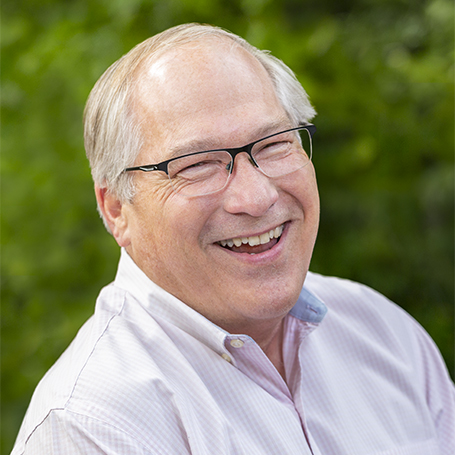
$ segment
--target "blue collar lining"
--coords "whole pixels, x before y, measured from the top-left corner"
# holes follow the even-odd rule
[[[328,310],[325,304],[307,289],[303,287],[297,302],[291,310],[290,313],[293,316],[305,322],[316,323],[320,323],[325,316]]]

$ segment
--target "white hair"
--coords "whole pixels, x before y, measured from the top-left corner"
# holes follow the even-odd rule
[[[316,113],[309,101],[308,96],[290,68],[266,51],[257,49],[241,37],[217,27],[197,24],[183,24],[169,29],[142,42],[108,68],[96,83],[89,96],[84,113],[84,137],[86,153],[89,160],[95,184],[116,195],[121,202],[131,201],[135,191],[131,174],[121,172],[127,167],[133,166],[142,145],[140,122],[132,109],[135,90],[141,70],[166,52],[189,43],[201,41],[208,37],[217,37],[231,40],[254,56],[263,66],[270,77],[280,102],[294,126],[309,122]]]

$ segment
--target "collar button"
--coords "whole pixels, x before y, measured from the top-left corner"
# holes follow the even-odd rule
[[[242,340],[238,339],[234,339],[230,341],[231,346],[238,349],[244,346],[244,342]]]

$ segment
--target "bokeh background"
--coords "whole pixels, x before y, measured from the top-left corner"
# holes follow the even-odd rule
[[[454,4],[450,0],[2,0],[2,274],[2,421],[1,454],[9,453],[35,385],[76,334],[79,327],[92,313],[98,291],[113,279],[120,251],[97,217],[90,173],[83,146],[82,111],[91,87],[106,68],[140,41],[173,25],[191,21],[215,24],[241,35],[260,48],[269,49],[295,70],[318,112],[314,152],[322,203],[321,226],[311,270],[358,280],[376,288],[412,314],[435,339],[453,376],[454,358]]]

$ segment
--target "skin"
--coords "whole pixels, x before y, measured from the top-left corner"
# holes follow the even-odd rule
[[[251,165],[244,153],[236,158],[233,173],[227,187],[216,194],[190,198],[174,192],[166,175],[159,172],[135,174],[136,194],[131,203],[123,203],[105,189],[95,186],[97,199],[115,238],[151,280],[227,331],[248,334],[260,345],[280,373],[284,376],[281,359],[282,321],[297,299],[307,272],[317,233],[319,214],[319,201],[314,169],[311,163],[302,169],[283,177],[270,179]],[[224,147],[237,147],[292,126],[277,98],[268,75],[260,64],[244,50],[223,40],[210,38],[197,45],[188,45],[168,52],[141,72],[134,108],[141,121],[145,141],[134,165],[155,163],[166,159],[173,154]],[[224,239],[258,235],[284,224],[285,228],[280,241],[260,254],[236,253],[221,247],[217,242]]]

